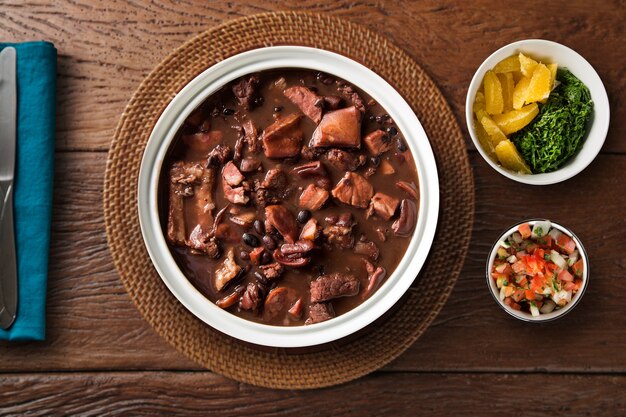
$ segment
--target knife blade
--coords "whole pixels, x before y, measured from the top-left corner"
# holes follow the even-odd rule
[[[18,299],[17,290],[17,272],[13,217],[13,186],[15,163],[16,139],[16,50],[11,47],[6,47],[0,53],[0,328],[6,329],[10,328],[16,317]]]

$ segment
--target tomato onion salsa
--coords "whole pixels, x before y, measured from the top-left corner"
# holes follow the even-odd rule
[[[494,280],[499,291],[499,299],[514,309],[529,312],[536,317],[565,307],[582,287],[583,261],[574,241],[571,237],[552,227],[551,223],[546,221],[537,221],[532,227],[528,222],[519,226],[516,232],[499,243],[495,260],[491,270],[491,276]]]
[[[345,81],[323,73],[299,69],[280,69],[251,74],[233,81],[211,96],[187,118],[167,154],[160,180],[160,206],[161,220],[170,250],[183,273],[202,294],[220,307],[242,318],[266,324],[291,326],[321,322],[351,310],[373,294],[398,265],[406,250],[416,225],[419,201],[418,179],[414,161],[403,137],[386,111],[364,92]]]

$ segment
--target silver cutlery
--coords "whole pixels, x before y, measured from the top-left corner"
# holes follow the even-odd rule
[[[17,272],[13,217],[13,189],[15,161],[16,138],[16,52],[14,48],[8,47],[0,51],[0,328],[9,329],[15,320],[18,300],[17,289]]]

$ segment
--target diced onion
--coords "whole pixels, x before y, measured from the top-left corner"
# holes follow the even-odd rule
[[[511,237],[518,245],[520,243],[524,240],[519,232],[514,232]]]
[[[567,262],[557,251],[553,250],[552,250],[550,254],[550,257],[553,262],[562,270],[566,268],[567,264]]]
[[[568,261],[567,260],[569,266],[572,266],[578,260],[579,254],[578,250],[574,250],[574,252],[569,256]]]
[[[517,257],[514,255],[509,256],[506,260],[511,264],[515,263],[516,261],[517,263]]]
[[[504,240],[500,242],[500,246],[501,246],[507,249],[510,248],[510,244],[505,240]]]
[[[540,311],[542,314],[546,314],[552,312],[556,306],[555,302],[551,300],[546,300],[542,306],[540,310]]]
[[[545,236],[549,231],[551,227],[551,222],[547,221],[537,221],[534,225],[532,230],[531,237],[535,239]]]
[[[557,304],[561,306],[563,306],[571,301],[571,291],[562,290],[552,295],[552,300]]]
[[[553,240],[557,241],[558,239],[562,234],[558,229],[553,229],[548,233],[552,238]]]
[[[538,317],[540,314],[539,310],[536,305],[532,304],[530,306],[530,311],[532,316],[534,317]]]
[[[504,301],[505,297],[505,294],[506,288],[504,285],[500,290],[499,297],[500,301]]]

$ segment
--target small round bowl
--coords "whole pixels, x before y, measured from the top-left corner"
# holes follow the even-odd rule
[[[532,219],[522,221],[512,226],[497,239],[492,248],[487,263],[486,276],[488,288],[494,299],[502,309],[512,316],[520,320],[528,322],[546,322],[555,320],[563,316],[573,309],[579,302],[587,288],[589,279],[589,262],[587,254],[581,242],[575,234],[565,227],[551,221],[544,219]],[[540,314],[537,318],[526,312],[516,310],[507,305],[499,299],[499,291],[494,280],[491,276],[491,272],[496,256],[497,250],[502,242],[508,237],[515,232],[520,224],[529,223],[532,227],[538,221],[549,221],[552,227],[571,237],[574,241],[580,257],[583,261],[583,265],[582,286],[578,292],[574,294],[570,302],[564,307],[546,314]]]
[[[145,245],[155,267],[166,286],[189,311],[215,329],[235,338],[255,344],[276,347],[304,347],[330,342],[352,334],[376,320],[392,307],[408,289],[424,264],[434,239],[439,209],[439,185],[434,155],[425,132],[410,106],[390,84],[368,68],[344,56],[314,48],[294,46],[279,46],[251,50],[226,59],[204,71],[183,88],[166,107],[152,131],[143,155],[138,182],[138,208],[140,225]],[[331,320],[307,326],[272,326],[246,320],[220,308],[206,298],[189,282],[176,263],[166,243],[158,212],[158,184],[165,156],[180,127],[191,112],[213,93],[240,76],[260,71],[281,68],[299,68],[322,71],[344,79],[361,88],[386,109],[403,134],[415,160],[421,196],[416,227],[406,252],[395,270],[372,296],[350,311]]]
[[[606,138],[609,126],[610,112],[608,97],[604,85],[594,68],[579,54],[570,48],[556,42],[538,39],[530,39],[514,42],[501,48],[489,56],[480,66],[472,78],[466,99],[466,121],[469,133],[478,151],[491,167],[501,174],[518,182],[534,185],[543,185],[552,184],[564,181],[578,174],[592,162],[599,152]],[[501,166],[485,152],[479,142],[474,128],[473,105],[476,94],[487,71],[493,68],[497,63],[506,58],[521,52],[529,55],[536,59],[550,63],[557,63],[559,67],[567,68],[589,88],[594,105],[593,114],[591,118],[589,131],[579,152],[575,155],[564,165],[554,172],[538,174],[522,174],[511,171]]]

